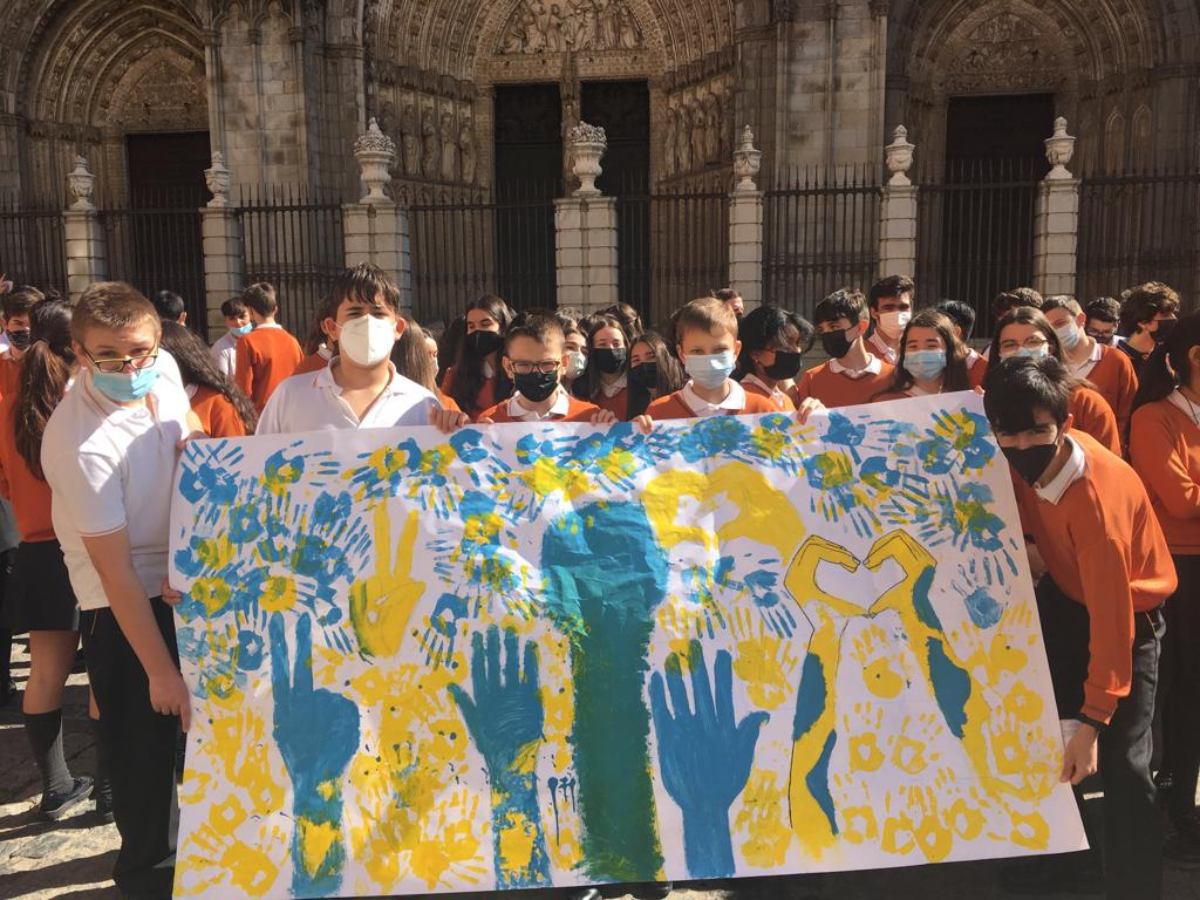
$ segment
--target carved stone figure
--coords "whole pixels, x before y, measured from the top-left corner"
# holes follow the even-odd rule
[[[435,115],[433,108],[426,108],[422,114],[422,140],[423,148],[422,167],[423,173],[426,178],[436,179],[439,175],[440,141],[434,117]]]
[[[514,10],[497,45],[498,52],[505,54],[574,51],[637,49],[643,45],[643,35],[627,0],[523,0]]]
[[[621,2],[616,8],[615,14],[617,38],[616,47],[628,50],[635,49],[641,45],[642,39],[641,33],[631,10],[627,4]]]
[[[720,145],[721,127],[716,98],[712,93],[707,93],[702,97],[701,106],[704,118],[704,131],[705,161],[709,163],[715,163],[720,161]]]
[[[664,156],[663,168],[666,174],[675,174],[677,160],[676,147],[678,120],[676,106],[672,105],[667,108],[665,119],[665,131],[663,144]]]
[[[403,156],[403,170],[408,176],[420,176],[420,157],[421,153],[419,127],[415,109],[412,103],[407,103],[404,108],[400,120],[400,131]]]
[[[706,163],[705,121],[704,112],[698,100],[693,98],[688,101],[687,108],[689,123],[689,134],[691,145],[691,155],[693,167],[700,168]]]
[[[682,101],[676,109],[678,124],[676,135],[677,147],[676,155],[677,159],[678,172],[688,172],[692,167],[691,140],[691,125],[686,104]]]
[[[468,184],[474,184],[476,173],[476,158],[475,139],[472,120],[466,117],[461,126],[458,138],[461,161],[461,167],[462,181]]]
[[[456,182],[459,176],[458,162],[458,134],[454,124],[454,117],[449,113],[443,113],[440,123],[440,133],[442,146],[441,155],[441,179],[448,182]]]

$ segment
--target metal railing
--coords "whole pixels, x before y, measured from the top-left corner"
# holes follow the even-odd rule
[[[790,170],[764,197],[764,296],[767,301],[809,317],[817,301],[841,286],[867,289],[877,276],[879,257],[879,230],[881,191],[876,166],[844,166],[833,170],[810,168]]]
[[[1077,275],[1077,293],[1084,302],[1096,296],[1116,296],[1124,289],[1152,279],[1172,285],[1193,303],[1200,284],[1200,170],[1193,168],[1085,176],[1081,183]]]
[[[246,284],[265,280],[275,286],[279,297],[281,323],[302,339],[318,327],[321,309],[334,280],[345,264],[341,202],[332,196],[316,194],[291,186],[269,186],[262,188],[246,188],[241,193],[234,213],[239,223]]]
[[[16,199],[0,200],[0,272],[15,284],[28,284],[42,289],[53,288],[66,297],[67,288],[63,209],[45,207],[23,208]]]
[[[1043,162],[1025,159],[948,161],[942,178],[919,178],[917,264],[916,283],[921,303],[932,303],[944,298],[969,302],[977,312],[977,337],[989,337],[993,318],[990,311],[994,296],[1005,289],[1034,283],[1034,224],[1038,187],[1047,169]]]

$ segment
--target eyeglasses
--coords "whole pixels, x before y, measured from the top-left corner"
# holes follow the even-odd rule
[[[537,362],[525,361],[510,361],[514,373],[521,375],[527,375],[536,371],[542,374],[549,374],[557,371],[560,366],[560,361],[550,360]]]
[[[1000,343],[999,348],[1001,352],[1015,351],[1019,348],[1034,350],[1047,346],[1048,342],[1044,337],[1037,335],[1033,335],[1019,343],[1014,340],[1007,340]]]
[[[114,374],[122,372],[128,367],[133,371],[138,371],[152,367],[156,362],[159,354],[158,347],[153,352],[139,356],[130,356],[119,358],[98,359],[85,349],[85,353],[89,359],[101,373]]]
[[[1090,337],[1102,343],[1111,344],[1115,337],[1115,332],[1102,332],[1091,330],[1086,330],[1086,334]]]

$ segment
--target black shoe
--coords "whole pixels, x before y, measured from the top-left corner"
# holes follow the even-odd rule
[[[1103,875],[1087,860],[1071,858],[1091,854],[1071,854],[1067,856],[1062,855],[1024,858],[1007,862],[1000,872],[1000,884],[1005,893],[1032,895],[1057,894],[1104,894]]]
[[[1163,847],[1163,857],[1168,863],[1180,868],[1187,868],[1200,867],[1200,839],[1193,835],[1184,833],[1178,833],[1167,839]]]
[[[52,821],[58,821],[64,817],[75,807],[89,798],[92,792],[93,784],[92,779],[85,777],[74,777],[72,790],[65,792],[48,792],[43,795],[40,807],[40,812],[43,817]]]
[[[1161,770],[1154,775],[1154,781],[1157,791],[1160,795],[1165,795],[1170,793],[1174,786],[1173,773],[1169,770]]]
[[[671,894],[673,885],[669,882],[662,883],[645,884],[636,886],[632,891],[632,896],[638,900],[663,900]]]
[[[114,820],[111,782],[107,778],[98,780],[94,792],[96,802],[94,816],[99,824],[111,824]]]

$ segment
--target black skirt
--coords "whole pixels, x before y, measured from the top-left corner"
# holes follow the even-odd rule
[[[79,610],[60,545],[56,539],[29,543],[23,541],[16,550],[12,571],[5,582],[4,613],[5,622],[15,635],[37,630],[78,631]]]

